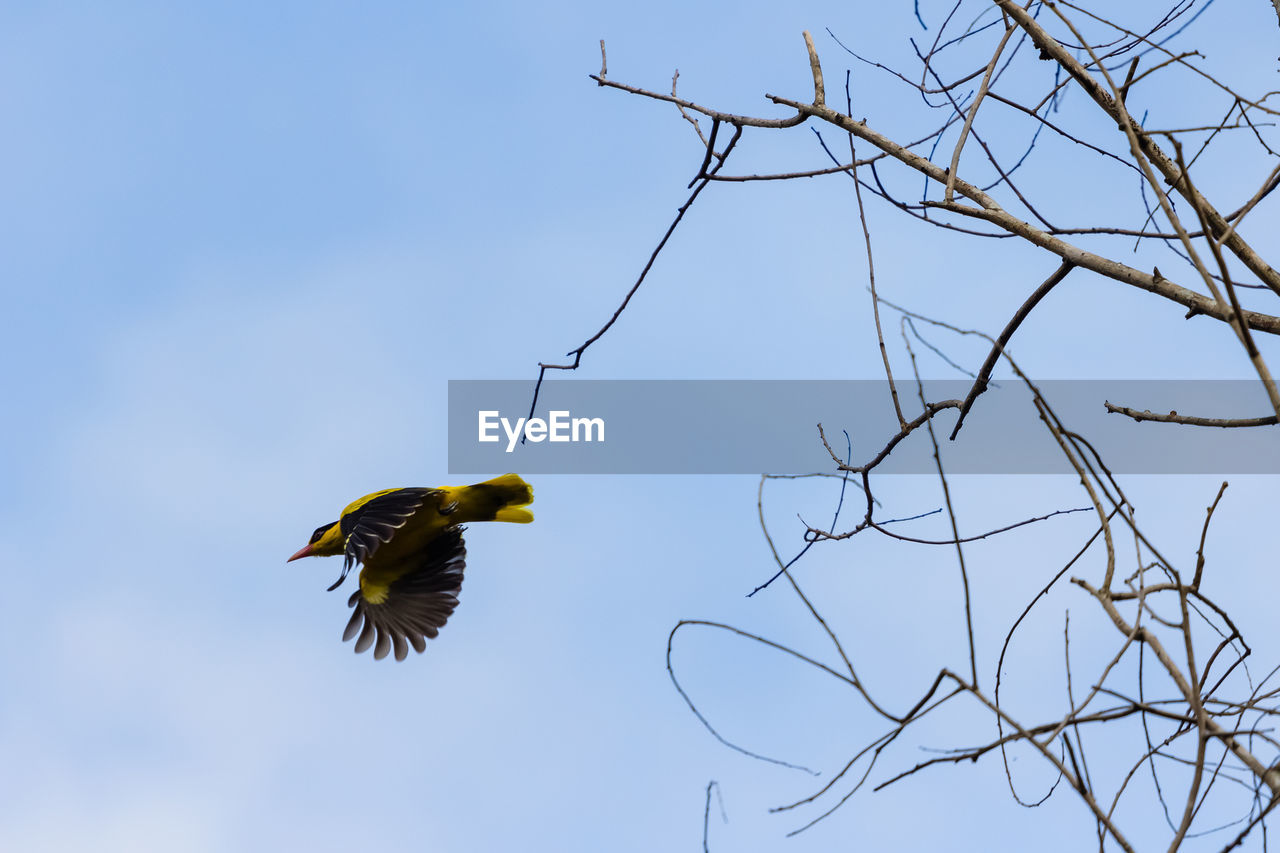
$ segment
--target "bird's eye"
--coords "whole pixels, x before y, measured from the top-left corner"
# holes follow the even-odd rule
[[[327,524],[316,529],[309,541],[309,544],[314,544],[320,540],[327,530],[333,526],[332,524]]]

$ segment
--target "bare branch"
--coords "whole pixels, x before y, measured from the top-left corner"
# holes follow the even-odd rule
[[[1205,426],[1224,428],[1242,428],[1277,425],[1277,416],[1273,415],[1254,418],[1231,419],[1227,418],[1211,418],[1186,415],[1181,415],[1175,411],[1164,414],[1153,413],[1148,410],[1139,411],[1135,409],[1104,402],[1108,412],[1124,415],[1136,421],[1146,421],[1172,423],[1184,425]]]
[[[1059,283],[1066,277],[1073,267],[1070,261],[1063,261],[1056,271],[1049,276],[1015,312],[993,345],[960,409],[958,418],[948,439],[955,440],[966,416],[977,397],[986,390],[992,372],[999,358],[1019,326],[1042,299]]]

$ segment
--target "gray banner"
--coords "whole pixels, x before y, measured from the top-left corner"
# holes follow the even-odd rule
[[[845,430],[851,439],[853,465],[870,461],[899,430],[887,383],[881,380],[549,380],[543,383],[534,419],[528,418],[534,383],[527,380],[451,380],[448,394],[449,474],[461,475],[515,470],[525,474],[743,474],[830,471],[834,465],[816,430],[820,422],[833,450],[843,458],[847,452]],[[1106,411],[1104,401],[1138,410],[1213,418],[1248,418],[1268,415],[1268,400],[1257,381],[1175,380],[1050,380],[1037,385],[1066,427],[1087,439],[1117,474],[1280,474],[1280,427],[1224,428],[1135,421]],[[1072,472],[1054,438],[1040,421],[1027,388],[1015,380],[1004,380],[979,397],[955,442],[947,440],[958,412],[946,410],[933,419],[947,472],[958,474],[1035,474]],[[935,472],[927,431],[922,427],[901,443],[877,472],[922,475]],[[926,400],[964,399],[971,383],[961,380],[925,381]],[[909,421],[922,411],[915,383],[898,384],[904,414]]]

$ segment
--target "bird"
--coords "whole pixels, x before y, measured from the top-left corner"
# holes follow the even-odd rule
[[[487,521],[530,523],[534,514],[525,507],[533,501],[532,487],[517,474],[508,474],[477,484],[455,487],[386,489],[361,497],[344,508],[339,519],[316,528],[308,543],[289,558],[287,562],[310,556],[346,556],[341,574],[328,591],[341,585],[354,565],[361,565],[357,587],[347,603],[354,610],[342,637],[345,642],[357,637],[354,649],[359,654],[373,647],[375,659],[383,659],[391,650],[399,662],[407,657],[409,645],[418,653],[425,651],[427,637],[434,639],[456,607],[464,573],[466,550],[462,535],[465,523]]]

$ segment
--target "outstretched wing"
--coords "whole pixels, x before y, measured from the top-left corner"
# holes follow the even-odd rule
[[[413,564],[386,587],[371,588],[367,597],[364,587],[353,593],[348,602],[354,612],[344,632],[343,641],[356,637],[355,652],[361,653],[374,646],[374,659],[382,659],[393,647],[397,661],[406,658],[409,644],[419,653],[424,652],[426,638],[434,638],[457,606],[465,565],[465,544],[462,537],[462,528],[456,526],[447,529],[420,551],[407,558]]]
[[[440,490],[423,488],[400,488],[374,494],[344,510],[340,523],[345,543],[345,556],[343,569],[339,579],[329,588],[330,592],[341,584],[354,565],[366,563],[382,544],[386,543],[433,496],[438,496]]]
[[[433,495],[438,495],[439,490],[423,488],[401,488],[377,494],[359,507],[345,513],[341,520],[341,529],[345,538],[347,559],[356,563],[366,563],[382,543],[386,543]]]

